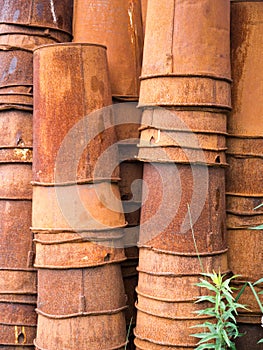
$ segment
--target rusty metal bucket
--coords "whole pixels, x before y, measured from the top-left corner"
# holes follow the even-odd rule
[[[50,1],[36,0],[26,0],[22,2],[11,2],[7,0],[0,0],[0,23],[5,24],[22,25],[26,26],[50,28],[64,31],[71,34],[72,19],[73,1],[71,0],[65,0],[61,1],[55,0]]]
[[[108,55],[110,76],[112,95],[116,98],[126,100],[138,100],[139,92],[139,79],[141,68],[143,41],[143,35],[140,0],[132,1],[107,0],[100,4],[95,1],[76,1],[74,3],[73,40],[76,42],[91,42],[105,45],[108,49]]]
[[[34,103],[35,108],[34,115],[34,180],[47,183],[76,181],[83,180],[92,182],[94,177],[98,179],[108,178],[119,180],[118,168],[112,170],[112,164],[117,165],[117,148],[112,118],[111,108],[101,109],[111,104],[111,95],[108,76],[106,48],[100,45],[72,43],[68,44],[48,45],[37,49],[34,54],[34,70],[36,78],[35,84]],[[62,75],[64,77],[62,85],[60,80]],[[74,74],[71,73],[74,66]]]
[[[260,1],[241,1],[237,2],[231,2],[231,37],[232,71],[233,83],[232,87],[233,109],[228,120],[228,129],[230,134],[242,136],[263,136],[263,129],[262,112],[261,108],[263,101],[262,93],[263,85],[262,78],[263,74],[262,67],[260,63],[261,57],[261,51],[260,49],[263,45],[263,3]],[[257,103],[251,103],[251,101],[257,101]]]
[[[77,231],[91,231],[120,228],[125,227],[126,224],[120,199],[118,184],[107,182],[100,182],[102,183],[64,186],[41,186],[37,185],[33,186],[33,213],[32,226],[34,231],[49,230],[59,230],[72,232]]]
[[[17,163],[0,163],[0,180],[1,184],[0,189],[0,199],[19,199],[30,200],[32,197],[32,187],[30,183],[32,176],[32,167],[30,163],[21,164]],[[23,149],[18,151],[23,153]]]
[[[156,163],[154,164],[145,164],[143,178],[145,185],[143,188],[143,204],[141,210],[140,244],[144,246],[149,246],[158,249],[166,251],[189,254],[196,254],[196,250],[190,223],[189,219],[188,204],[189,204],[198,252],[206,254],[224,251],[226,247],[225,206],[225,192],[224,169],[214,167],[208,168],[200,166],[161,164]],[[196,198],[195,202],[198,203],[198,207],[193,203],[190,205],[192,198]]]
[[[8,45],[20,47],[26,49],[33,50],[38,47],[43,45],[67,42],[71,41],[72,37],[70,34],[63,31],[58,30],[49,28],[33,27],[29,26],[6,24],[0,24],[0,41],[2,45]]]
[[[126,336],[125,332],[126,328],[125,321],[126,299],[123,286],[120,266],[117,264],[103,266],[83,269],[54,270],[40,269],[38,279],[39,283],[38,306],[38,324],[37,337],[35,343],[36,349],[50,349],[59,344],[60,348],[75,349],[82,349],[86,347],[96,349],[103,347],[103,349],[123,349],[126,341]],[[47,332],[47,330],[52,330],[52,332]],[[56,291],[54,296],[54,287]]]
[[[139,105],[144,106],[168,105],[173,106],[202,106],[227,109],[231,108],[230,87],[231,78],[230,71],[230,1],[220,1],[215,4],[212,0],[190,3],[171,1],[160,4],[159,0],[155,0],[148,3],[147,12],[147,26],[145,36],[144,52]],[[189,27],[189,13],[194,13],[193,23]]]
[[[35,305],[31,305],[29,304],[4,302],[0,299],[0,312],[1,316],[0,329],[0,339],[1,347],[5,346],[3,347],[6,349],[18,348],[23,349],[33,349],[33,342],[36,335],[36,331],[37,315],[35,312]]]
[[[32,112],[12,109],[10,110],[4,110],[0,111],[0,147],[3,148],[7,146],[18,147],[31,148],[33,143],[32,122]]]

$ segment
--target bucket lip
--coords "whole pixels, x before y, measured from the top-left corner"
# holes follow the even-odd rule
[[[128,344],[128,340],[123,343],[110,348],[104,349],[107,350],[118,350],[123,348]],[[49,350],[45,348],[44,348],[37,344],[37,339],[34,339],[33,341],[33,345],[34,345],[36,350]],[[17,347],[17,344],[16,345]]]
[[[77,179],[75,180],[63,182],[49,182],[35,181],[31,181],[31,185],[37,187],[54,187],[52,188],[61,187],[72,186],[91,185],[98,185],[102,183],[106,183],[114,185],[120,181],[121,181],[121,178],[117,177],[107,178],[100,178],[99,177],[95,178]]]
[[[105,49],[103,50],[107,50],[107,46],[101,44],[95,43],[76,42],[66,42],[64,43],[59,43],[47,44],[41,45],[34,49],[33,48],[33,53],[37,52],[36,51],[56,47],[94,47],[99,47]]]
[[[25,51],[31,55],[32,54],[32,50],[28,48],[20,46],[5,44],[0,44],[0,52],[18,51]],[[0,34],[1,36],[1,32]]]
[[[198,256],[207,257],[222,255],[227,253],[228,252],[228,248],[223,249],[215,251],[207,252],[198,252],[200,253],[192,252],[179,252],[166,250],[153,247],[148,245],[142,244],[141,245],[138,241],[137,245],[140,249],[144,249],[161,255],[161,254],[173,256],[182,256],[188,258],[188,257],[192,258],[197,258]]]
[[[230,83],[234,82],[233,81],[230,77],[217,75],[209,72],[201,72],[199,73],[195,73],[191,74],[187,73],[167,73],[159,74],[161,73],[153,74],[148,74],[142,75],[139,77],[140,81],[147,80],[147,79],[164,78],[187,78],[185,79],[194,78],[214,79],[216,80],[223,81]]]

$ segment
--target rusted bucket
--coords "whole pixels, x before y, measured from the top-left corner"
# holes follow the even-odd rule
[[[5,24],[0,24],[0,41],[2,45],[8,45],[15,46],[27,49],[32,50],[42,45],[59,43],[71,41],[72,37],[70,34],[59,30],[48,28],[35,27],[19,25]]]
[[[255,281],[262,278],[263,241],[262,230],[241,229],[237,228],[235,229],[228,229],[227,239],[229,248],[228,254],[229,266],[234,274],[238,274],[242,276],[242,280],[250,280]]]
[[[43,269],[39,270],[39,286],[38,307],[37,311],[38,315],[38,324],[37,337],[35,343],[37,349],[50,349],[59,344],[60,348],[75,349],[82,349],[86,347],[90,349],[97,349],[101,347],[104,349],[123,349],[126,341],[126,336],[125,332],[126,328],[125,322],[126,298],[122,281],[120,265],[115,264],[105,266],[85,269],[53,270]],[[46,331],[52,329],[52,333]],[[56,291],[54,298],[54,287]]]
[[[208,168],[200,166],[195,166],[176,164],[144,164],[144,170],[143,179],[145,182],[143,189],[143,204],[141,210],[140,244],[166,251],[194,255],[196,254],[196,249],[189,219],[189,209],[190,211],[197,249],[200,254],[207,254],[224,251],[226,247],[225,206],[225,190],[224,169],[214,167]]]
[[[247,286],[244,291],[239,300],[237,301],[239,302],[246,306],[248,310],[239,310],[238,314],[240,318],[248,318],[248,319],[252,316],[257,317],[260,319],[262,313],[253,293],[250,287],[248,286]],[[234,291],[234,296],[236,297],[243,286],[245,282],[239,281],[235,280],[237,281],[232,281],[232,287],[238,288],[236,289],[238,290]],[[261,292],[263,289],[263,284],[254,287],[262,304],[263,302],[263,295],[257,293]]]
[[[230,2],[226,0],[215,3],[211,0],[190,3],[171,1],[160,4],[158,0],[148,2],[147,13],[147,26],[145,36],[144,52],[139,105],[144,106],[156,105],[185,106],[202,106],[227,109],[231,108],[230,87],[231,78],[230,73]],[[194,13],[193,23],[189,27],[189,13]]]
[[[68,44],[48,45],[37,49],[34,54],[34,73],[36,77],[34,89],[34,163],[33,176],[35,181],[52,183],[57,182],[66,182],[84,180],[92,182],[94,177],[101,179],[106,178],[119,179],[118,168],[112,170],[112,164],[117,165],[117,148],[111,113],[111,108],[100,110],[111,104],[111,95],[108,76],[106,48],[100,45],[72,43]],[[61,84],[61,76],[63,76],[63,84]],[[74,74],[71,73],[74,66]]]
[[[7,0],[0,0],[0,23],[7,24],[24,25],[28,26],[50,28],[64,31],[71,34],[72,19],[73,1],[71,0],[62,0],[64,1],[53,0],[49,1],[45,0],[26,0],[22,2],[11,2]]]
[[[228,129],[230,134],[242,136],[263,136],[263,128],[262,111],[260,107],[263,102],[262,90],[263,88],[263,74],[262,67],[260,63],[261,53],[260,49],[263,45],[263,3],[260,1],[240,1],[236,2],[231,2],[231,37],[232,71],[233,83],[232,87],[233,109],[228,120]],[[257,103],[251,103],[251,101],[257,101]]]
[[[35,312],[35,305],[26,304],[20,303],[10,303],[4,302],[0,300],[0,312],[1,316],[0,327],[0,339],[1,347],[4,347],[6,349],[33,349],[33,342],[36,335],[36,331],[37,315]]]
[[[10,92],[17,87],[23,88],[20,92],[24,91],[26,93],[30,92],[30,87],[32,90],[33,84],[33,55],[31,51],[17,47],[5,45],[0,45],[0,60],[1,64],[0,73],[0,93],[2,90],[2,88],[7,88],[8,86]]]
[[[126,100],[137,100],[139,95],[139,79],[141,68],[143,41],[143,35],[140,0],[131,1],[107,0],[102,4],[95,1],[76,1],[74,3],[73,40],[76,42],[91,42],[105,45],[108,49],[108,54],[110,77],[112,91],[112,95],[116,98]]]
[[[223,134],[227,134],[227,122],[226,124],[227,117],[226,113],[218,112],[214,112],[195,110],[184,110],[176,108],[148,108],[143,110],[141,125],[142,123],[142,130],[146,127],[153,127],[159,129],[175,131],[195,132],[199,133],[206,132]]]
[[[0,146],[2,148],[7,146],[16,147],[20,147],[31,148],[33,143],[32,122],[32,113],[28,111],[24,111],[20,110],[11,109],[9,110],[4,110],[0,111],[0,141],[1,139]]]
[[[37,231],[54,229],[71,232],[78,231],[91,231],[120,228],[125,227],[126,224],[120,199],[118,184],[107,182],[100,182],[102,183],[64,186],[41,186],[37,185],[33,186],[33,217],[32,222],[33,230]]]
[[[30,183],[32,176],[32,167],[30,163],[21,164],[17,163],[0,163],[0,184],[1,182],[0,191],[0,199],[13,199],[30,200],[32,197],[32,187]],[[18,151],[22,153],[25,151],[22,149]]]

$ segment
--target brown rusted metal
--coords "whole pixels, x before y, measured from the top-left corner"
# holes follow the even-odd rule
[[[260,63],[261,53],[260,49],[263,45],[263,4],[261,1],[247,2],[231,2],[231,44],[232,70],[233,84],[232,88],[233,110],[228,119],[228,129],[230,134],[242,136],[263,136],[263,130],[262,111],[260,107],[263,101],[262,93],[263,85],[263,76],[262,67]],[[256,104],[251,102],[256,100]]]
[[[262,344],[258,344],[258,342],[262,337],[263,333],[261,328],[260,323],[254,324],[246,324],[238,323],[238,328],[240,333],[245,334],[245,336],[239,337],[235,342],[237,349],[242,350],[253,349],[258,350],[262,350]]]
[[[125,256],[123,248],[123,236],[121,231],[109,231],[95,232],[92,234],[93,238],[89,238],[91,233],[57,233],[39,233],[35,234],[36,252],[35,267],[40,268],[55,268],[59,269],[64,268],[76,268],[106,265],[125,260]]]
[[[142,16],[143,30],[145,34],[146,22],[147,8],[148,0],[141,0],[141,6]]]
[[[7,147],[3,148],[0,148],[0,163],[32,163],[33,152],[32,149],[27,148],[15,147]]]
[[[176,252],[196,254],[196,250],[192,233],[189,222],[188,204],[191,202],[195,192],[199,192],[198,206],[200,206],[200,200],[203,199],[203,205],[198,216],[193,224],[197,248],[199,253],[210,253],[226,249],[225,206],[225,192],[224,169],[212,167],[207,169],[201,166],[178,165],[162,164],[145,164],[143,178],[145,185],[146,194],[143,193],[144,203],[141,209],[141,218],[140,243],[158,249]],[[206,171],[208,171],[207,186],[207,192],[198,187],[202,184],[206,175]],[[192,204],[191,214],[193,220],[193,213],[200,207],[196,207]],[[150,223],[156,221],[154,226]]]
[[[192,255],[184,253],[169,253],[164,251],[160,251],[147,247],[140,247],[139,264],[138,270],[141,271],[151,273],[158,273],[161,275],[171,276],[176,275],[199,275],[202,271],[199,263],[197,258],[197,254],[192,254]],[[227,257],[227,249],[220,251],[213,254],[204,254],[200,255],[205,271],[219,270],[221,271],[228,272]]]
[[[31,269],[5,268],[6,269],[0,268],[0,283],[1,281],[0,295],[1,295],[0,299],[3,300],[3,298],[8,301],[8,300],[12,301],[18,299],[19,299],[19,295],[22,296],[22,300],[26,294],[29,296],[28,300],[35,300],[36,288],[37,284],[36,281],[37,275],[35,270]]]
[[[0,106],[5,105],[18,105],[22,106],[31,107],[33,106],[33,98],[32,93],[28,93],[12,92],[0,92]]]
[[[50,1],[36,0],[26,0],[22,2],[10,2],[6,0],[1,0],[0,5],[0,23],[7,24],[23,25],[37,27],[51,28],[64,31],[71,34],[73,3],[73,0],[65,0],[61,1],[55,0]]]
[[[27,49],[32,50],[40,46],[48,44],[53,44],[61,42],[67,42],[71,41],[72,35],[63,31],[49,28],[33,27],[29,26],[6,24],[1,23],[0,26],[0,41],[2,45],[8,45],[15,46]]]
[[[227,239],[229,248],[228,254],[229,266],[234,274],[238,274],[242,276],[242,280],[250,280],[255,281],[262,277],[262,270],[263,248],[263,241],[262,230],[240,229],[228,229]]]
[[[147,12],[147,26],[145,35],[144,54],[139,105],[143,106],[156,105],[185,106],[202,106],[227,109],[231,108],[230,86],[230,2],[226,0],[215,4],[212,0],[190,3],[171,1],[160,4],[159,0],[155,0],[148,3]],[[189,27],[189,13],[194,13],[193,23]]]
[[[31,164],[7,163],[0,163],[0,184],[1,182],[0,191],[0,199],[21,199],[30,200],[32,197],[32,187],[30,183],[32,176],[32,168]],[[18,151],[23,152],[23,149]]]
[[[215,133],[226,134],[227,130],[227,123],[226,125],[227,116],[225,113],[219,112],[213,112],[197,110],[185,110],[173,108],[148,108],[143,110],[141,125],[142,123],[142,130],[146,127],[154,127],[160,129],[175,131],[201,132],[208,132]]]
[[[101,2],[93,1],[79,1],[75,0],[74,5],[73,35],[75,42],[91,42],[106,45],[108,49],[108,55],[110,76],[112,91],[112,95],[116,98],[126,100],[137,100],[139,95],[139,77],[141,68],[143,39],[143,35],[140,0],[127,1],[109,0]]]
[[[32,222],[33,230],[37,231],[42,230],[56,229],[73,231],[84,230],[90,231],[124,227],[126,224],[120,199],[119,189],[117,184],[108,182],[102,182],[94,184],[86,184],[62,186],[41,186],[37,185],[33,186],[33,214]]]
[[[62,181],[93,180],[93,178],[108,178],[119,179],[118,167],[112,169],[112,164],[117,165],[117,148],[111,113],[111,109],[99,110],[111,104],[111,95],[108,76],[106,48],[100,45],[72,43],[68,44],[48,45],[37,49],[34,54],[34,70],[36,77],[34,99],[34,163],[33,176],[35,181],[53,182]],[[100,157],[113,144],[110,154],[101,159],[100,167],[98,164]],[[61,76],[63,76],[63,84],[61,84]],[[74,74],[71,73],[74,66]],[[59,150],[61,155],[58,157]]]
[[[38,272],[38,309],[45,313],[59,315],[63,315],[76,314],[84,312],[97,312],[105,310],[118,309],[126,305],[126,297],[122,280],[121,269],[119,264],[112,264],[103,266],[91,268],[63,270],[40,269]],[[54,287],[57,292],[54,294]]]
[[[1,316],[0,327],[0,340],[1,346],[5,346],[6,349],[10,349],[10,347],[18,347],[22,349],[26,349],[30,346],[33,346],[33,342],[36,335],[36,331],[37,315],[35,312],[35,306],[28,304],[8,303],[0,300],[0,312]]]
[[[16,47],[4,45],[0,45],[0,60],[1,64],[0,73],[0,92],[2,87],[8,87],[11,91],[13,87],[20,86],[24,87],[25,91],[23,92],[28,92],[28,87],[32,87],[33,83],[33,55],[32,51]]]
[[[83,315],[76,317],[67,317],[56,318],[51,315],[42,314],[38,309],[38,322],[37,337],[35,341],[35,348],[39,350],[51,349],[60,344],[61,348],[71,350],[80,349],[84,349],[88,343],[89,348],[99,349],[100,347],[106,350],[123,350],[126,343],[126,332],[124,311],[121,307],[121,309],[105,311],[100,313],[88,314],[83,313]],[[47,331],[52,330],[52,332]]]
[[[6,146],[31,148],[33,143],[32,122],[32,113],[28,111],[21,111],[13,109],[14,110],[4,110],[0,111],[0,146],[1,148]]]
[[[141,183],[143,168],[143,164],[139,162],[137,162],[125,161],[120,164],[120,174],[121,180],[119,184],[121,199],[124,201],[128,200],[130,201],[131,200],[139,202],[141,201]],[[128,221],[127,219],[128,223],[131,223]]]
[[[247,310],[244,309],[240,310],[239,315],[242,318],[249,317],[252,315],[259,318],[260,319],[262,313],[259,306],[257,301],[250,287],[248,286],[247,286],[242,294],[239,299],[239,302],[246,306]],[[234,292],[233,296],[237,297],[238,293],[241,289],[245,283],[246,282],[232,281],[232,286],[236,288],[238,290],[234,291]],[[261,285],[257,285],[254,287],[262,304],[263,302],[263,297],[260,293],[263,289],[263,285],[261,282]]]

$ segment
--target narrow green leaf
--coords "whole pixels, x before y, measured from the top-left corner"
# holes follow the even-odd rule
[[[219,350],[218,347],[217,348],[215,344],[202,344],[198,346],[195,350],[201,350],[212,349]]]
[[[263,343],[263,338],[261,339],[256,343],[258,344]]]
[[[258,284],[263,283],[263,278],[262,278],[258,280],[254,283],[253,284],[254,286]]]
[[[225,330],[223,328],[222,333],[223,337],[227,345],[230,347],[231,345],[230,341],[227,334]]]
[[[244,291],[248,284],[248,282],[245,282],[245,283],[242,287],[240,291],[235,299],[235,302],[237,302],[241,296],[244,292]]]
[[[259,306],[262,313],[263,313],[263,305],[262,305],[258,296],[254,287],[251,282],[248,282],[249,285],[252,291]]]
[[[249,229],[256,230],[262,230],[263,228],[263,224],[260,225],[255,227],[249,227]]]

